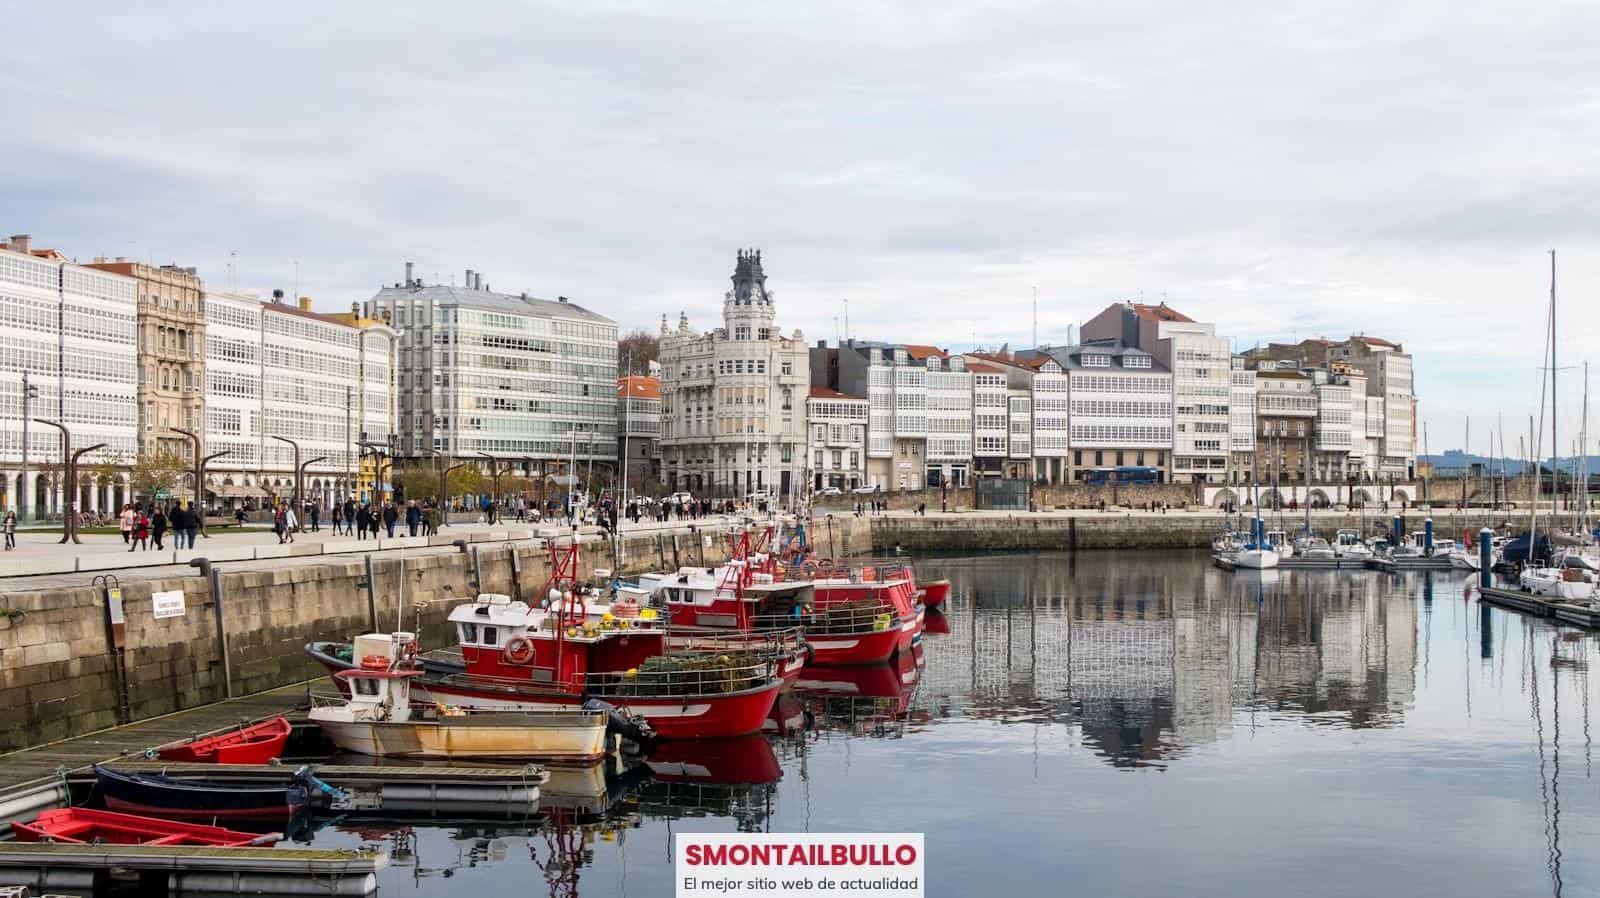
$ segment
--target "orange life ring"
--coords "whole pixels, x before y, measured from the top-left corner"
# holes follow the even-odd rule
[[[508,641],[503,651],[503,658],[508,662],[514,664],[525,664],[531,661],[534,655],[534,648],[530,640],[522,636],[517,636]]]
[[[865,566],[861,572],[861,580],[868,582],[873,582],[876,578],[876,572],[874,568],[870,566]]]
[[[369,655],[361,657],[360,666],[362,670],[379,671],[387,670],[389,666],[389,660],[385,657],[381,655]]]

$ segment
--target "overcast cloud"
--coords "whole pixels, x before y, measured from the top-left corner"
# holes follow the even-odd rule
[[[1230,4],[1058,3],[587,4],[314,4],[39,4],[5,17],[0,228],[84,259],[100,253],[198,266],[209,283],[226,286],[231,252],[240,290],[295,286],[329,311],[366,298],[414,259],[422,276],[447,282],[470,266],[498,290],[569,296],[631,328],[686,310],[697,328],[714,325],[737,246],[761,246],[784,327],[834,340],[846,296],[854,336],[951,345],[1031,343],[1030,290],[1038,287],[1040,339],[1057,342],[1108,302],[1143,296],[1213,323],[1239,344],[1366,331],[1401,341],[1417,356],[1422,412],[1434,452],[1459,445],[1468,412],[1479,452],[1497,411],[1513,434],[1536,406],[1549,248],[1560,251],[1563,367],[1589,357],[1600,320],[1592,290],[1600,270],[1600,53],[1600,4],[1505,4],[1498,11],[1450,3]],[[1563,443],[1576,436],[1579,370],[1563,391]]]

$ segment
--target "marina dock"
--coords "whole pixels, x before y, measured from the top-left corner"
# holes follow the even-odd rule
[[[102,882],[115,881],[139,885],[142,891],[160,894],[234,894],[363,896],[377,891],[376,872],[388,866],[389,856],[383,852],[292,848],[243,848],[96,844],[92,845],[0,842],[0,882],[34,888],[98,889]]]
[[[1490,586],[1478,588],[1483,601],[1532,615],[1556,619],[1562,622],[1593,629],[1600,629],[1600,606],[1555,600],[1535,595],[1521,590]]]
[[[68,796],[62,772],[86,771],[92,764],[129,759],[143,759],[146,751],[233,729],[243,723],[251,723],[297,710],[304,704],[307,684],[299,683],[256,694],[210,704],[0,756],[0,821],[66,803]]]

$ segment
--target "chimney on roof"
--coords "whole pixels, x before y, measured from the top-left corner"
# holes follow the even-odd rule
[[[473,281],[473,271],[470,269],[465,269],[465,276],[464,287],[469,290],[472,289]]]
[[[308,296],[302,296],[298,298],[298,306],[301,311],[311,311],[312,299]]]
[[[28,255],[31,251],[31,236],[27,234],[16,234],[10,236],[9,240],[11,249],[16,252]]]
[[[413,262],[407,261],[405,264],[405,286],[408,288],[415,286],[413,282]]]
[[[274,289],[272,292],[272,301],[276,304],[282,304],[284,296],[283,289]]]
[[[558,296],[558,301],[561,303],[568,303],[568,298],[564,296]]]
[[[352,302],[351,307],[351,314],[355,317],[360,317],[360,306],[358,302]]]
[[[482,291],[483,287],[481,271],[475,271],[474,276],[473,289]]]
[[[120,256],[115,258],[115,262],[120,263],[125,262],[125,257]]]

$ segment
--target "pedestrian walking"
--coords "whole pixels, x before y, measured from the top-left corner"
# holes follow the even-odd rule
[[[137,511],[135,515],[132,531],[132,542],[129,549],[130,553],[139,548],[149,550],[150,520],[142,511]]]
[[[151,529],[152,547],[158,550],[163,550],[163,537],[169,526],[169,520],[158,505],[153,511],[150,520]]]
[[[285,543],[287,534],[287,520],[288,512],[286,507],[280,503],[275,507],[273,515],[273,530],[277,536],[280,545]]]
[[[406,523],[408,531],[408,535],[414,537],[418,535],[418,531],[422,521],[422,512],[414,500],[408,500],[406,512]]]
[[[4,518],[3,527],[5,538],[5,550],[9,551],[15,548],[15,535],[17,520],[17,516],[15,510],[8,510]]]
[[[395,525],[398,519],[398,512],[392,502],[390,503],[385,503],[382,512],[382,521],[385,528],[387,537],[393,538]]]
[[[370,513],[367,505],[363,504],[354,514],[354,520],[357,538],[363,540],[367,538],[370,520]]]
[[[289,543],[295,543],[295,533],[299,526],[299,521],[293,506],[284,506],[284,517],[286,541]]]
[[[321,511],[320,506],[317,502],[308,503],[308,509],[311,525],[310,530],[313,532],[320,532],[320,521]]]
[[[192,550],[196,548],[196,538],[203,520],[204,511],[191,501],[185,508],[185,534],[188,548]]]
[[[131,544],[132,534],[136,520],[136,516],[131,504],[125,504],[122,508],[119,518],[119,528],[125,544]]]

